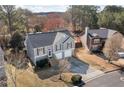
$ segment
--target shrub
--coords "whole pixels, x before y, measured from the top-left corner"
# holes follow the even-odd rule
[[[19,50],[23,48],[23,37],[19,32],[15,32],[12,36],[10,42],[11,47],[15,49]]]
[[[81,81],[82,77],[83,76],[77,75],[73,75],[71,79],[73,83]]]
[[[71,79],[73,84],[73,85],[81,87],[84,85],[86,84],[84,83],[86,82],[82,81],[82,76],[80,75],[73,75]]]

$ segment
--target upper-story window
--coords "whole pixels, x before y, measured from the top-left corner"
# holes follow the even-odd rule
[[[37,55],[40,55],[45,54],[45,48],[37,48]]]
[[[57,44],[59,45],[55,45],[55,51],[61,50],[61,44]]]
[[[67,45],[67,49],[72,48],[72,42],[68,42]]]
[[[94,43],[100,43],[100,39],[94,39]]]

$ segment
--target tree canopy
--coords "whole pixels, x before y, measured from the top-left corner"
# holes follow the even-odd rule
[[[84,30],[85,27],[88,26],[91,28],[97,28],[98,27],[97,24],[98,19],[97,16],[97,11],[99,7],[97,6],[93,6],[83,5],[85,6],[81,5],[75,5],[77,6],[73,5],[71,6],[70,7],[68,11],[71,13],[72,23],[75,31],[76,30]]]
[[[25,23],[26,23],[24,11],[20,8],[17,8],[13,5],[1,5],[0,8],[0,18],[4,23],[7,27],[9,29],[7,29],[10,34],[12,34],[12,32],[17,31],[24,31],[25,29]]]
[[[15,51],[19,50],[23,48],[23,42],[24,38],[23,37],[19,32],[15,32],[12,36],[10,42],[11,47],[15,50],[17,50]]]
[[[114,6],[116,5],[110,6],[105,6],[103,10],[100,10],[100,6],[96,6],[90,5],[92,6],[84,5],[73,5],[71,6],[70,6],[66,12],[66,13],[70,13],[71,20],[73,27],[73,31],[78,30],[79,30],[83,31],[86,26],[90,27],[91,28],[97,28],[102,27],[110,29],[113,29],[118,31],[122,33],[123,35],[124,33],[124,7],[120,6]],[[68,20],[70,20],[69,17]]]
[[[122,33],[123,35],[124,33],[124,8],[120,6],[107,6],[102,10],[104,11],[101,11],[98,15],[98,25],[101,27],[109,28],[110,29],[114,29]]]

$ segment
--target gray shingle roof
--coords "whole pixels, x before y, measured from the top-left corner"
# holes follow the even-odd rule
[[[4,55],[4,53],[1,47],[0,48],[0,55]]]
[[[108,36],[108,29],[92,29],[88,30],[88,32],[92,37],[93,35],[94,34],[98,34],[99,37],[103,38],[107,38]]]
[[[57,32],[61,32],[66,34],[70,36],[71,36],[68,30],[59,30],[61,31],[49,32],[45,32],[39,33],[29,34],[28,37],[33,47],[34,48],[47,46],[52,45],[54,41],[57,34]]]

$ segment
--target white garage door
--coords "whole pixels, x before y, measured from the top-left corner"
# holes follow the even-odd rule
[[[72,55],[72,50],[65,50],[64,53],[64,57],[71,57]]]
[[[62,52],[60,53],[55,53],[56,60],[57,59],[62,59]]]

